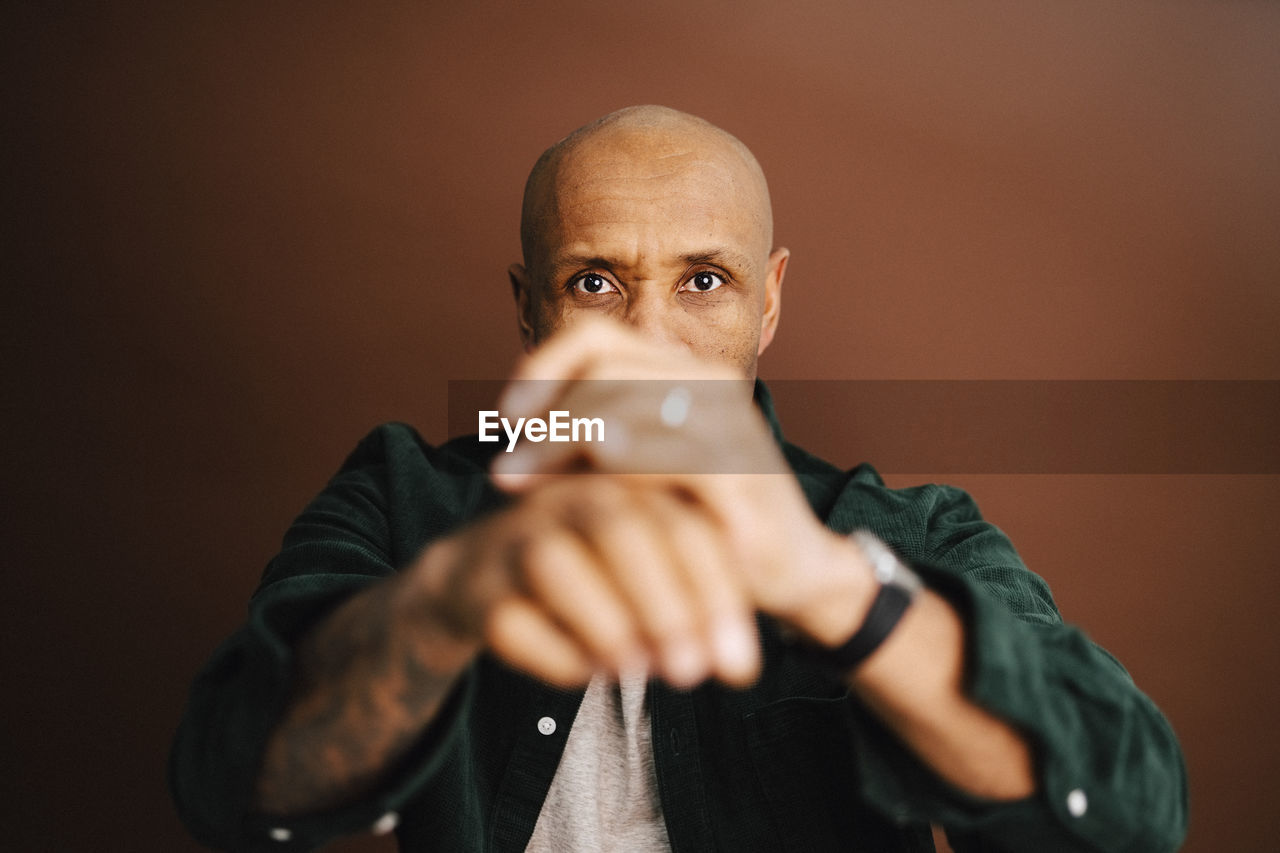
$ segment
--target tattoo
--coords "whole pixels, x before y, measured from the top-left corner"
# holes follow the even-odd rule
[[[306,638],[298,647],[298,682],[285,715],[269,741],[258,783],[258,807],[271,814],[292,815],[327,809],[355,799],[373,789],[382,777],[415,743],[440,706],[461,667],[444,665],[432,660],[431,649],[417,637],[399,635],[390,621],[392,584],[382,584],[346,602]]]

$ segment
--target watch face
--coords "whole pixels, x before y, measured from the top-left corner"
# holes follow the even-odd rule
[[[921,581],[895,554],[881,539],[866,531],[857,531],[852,535],[855,541],[871,564],[876,580],[883,585],[891,585],[899,587],[913,594],[921,588]]]
[[[874,575],[879,582],[883,584],[891,581],[894,571],[895,558],[884,543],[879,538],[868,532],[859,530],[853,534],[853,539],[862,551],[866,559],[871,565]]]

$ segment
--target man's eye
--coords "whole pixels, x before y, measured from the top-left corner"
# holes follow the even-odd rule
[[[587,273],[577,278],[573,286],[576,292],[594,295],[616,291],[616,289],[609,280],[599,274]]]
[[[720,287],[725,283],[723,278],[719,274],[711,272],[700,272],[693,275],[685,284],[681,289],[687,292],[710,292]]]

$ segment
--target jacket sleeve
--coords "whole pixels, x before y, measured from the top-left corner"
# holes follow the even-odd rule
[[[871,715],[863,713],[857,743],[864,795],[885,812],[901,819],[930,820],[944,825],[957,853],[984,851],[1114,851],[1128,853],[1160,853],[1176,849],[1186,834],[1188,785],[1181,750],[1169,724],[1150,699],[1140,692],[1117,660],[1075,628],[1063,623],[1045,582],[1024,567],[1011,542],[999,529],[983,520],[969,494],[952,487],[932,485],[901,491],[903,505],[886,517],[896,520],[880,532],[921,574],[929,586],[955,606],[966,626],[966,691],[973,701],[1018,728],[1032,744],[1038,777],[1037,793],[1013,803],[984,802],[957,790],[934,775]]]
[[[403,766],[391,770],[383,786],[371,797],[333,812],[285,821],[252,813],[256,781],[268,737],[280,718],[290,694],[296,642],[323,617],[350,596],[392,574],[430,531],[405,535],[393,531],[394,486],[388,482],[387,459],[394,439],[405,437],[385,427],[366,438],[323,492],[306,507],[287,532],[280,553],[268,564],[259,587],[250,601],[246,623],[219,647],[194,682],[171,750],[168,781],[181,818],[197,840],[218,850],[311,850],[339,834],[393,828],[396,812],[436,772],[456,737],[473,679],[465,674],[431,727]],[[448,518],[436,520],[437,532],[447,526]]]

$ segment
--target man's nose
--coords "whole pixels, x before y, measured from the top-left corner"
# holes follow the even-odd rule
[[[677,345],[683,345],[684,341],[678,332],[674,308],[663,299],[661,295],[653,294],[643,294],[635,297],[628,303],[621,319],[642,335],[657,343]]]

